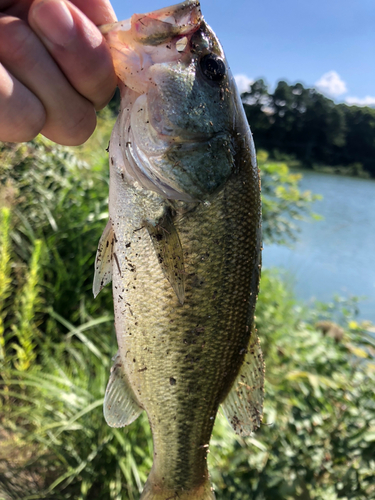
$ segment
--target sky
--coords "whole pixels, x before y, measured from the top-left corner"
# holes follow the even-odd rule
[[[207,22],[215,31],[223,46],[230,66],[241,91],[245,90],[253,79],[263,78],[272,90],[280,79],[292,84],[300,81],[305,87],[315,87],[324,94],[338,102],[375,106],[375,0],[317,0],[313,2],[304,0],[201,0],[202,12]],[[127,19],[134,13],[145,13],[177,2],[171,0],[138,0],[134,2],[127,0],[111,0],[119,20]]]

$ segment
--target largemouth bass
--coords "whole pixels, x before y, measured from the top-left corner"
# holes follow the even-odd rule
[[[112,134],[109,149],[110,169],[109,220],[99,243],[93,290],[95,296],[112,279],[116,330],[119,350],[114,360],[104,401],[104,414],[109,426],[120,427],[130,424],[145,409],[151,426],[154,445],[154,462],[141,499],[207,500],[215,498],[209,480],[206,459],[214,420],[220,404],[236,433],[247,435],[260,425],[262,412],[264,365],[253,322],[260,272],[261,228],[260,183],[253,142],[237,89],[222,48],[215,34],[202,17],[198,1],[190,0],[178,5],[141,15],[136,14],[129,20],[101,27],[112,52],[121,92],[121,110]]]

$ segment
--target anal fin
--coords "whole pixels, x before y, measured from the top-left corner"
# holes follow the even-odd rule
[[[156,254],[163,272],[166,278],[171,285],[180,303],[183,304],[185,296],[185,274],[183,252],[179,236],[171,218],[167,213],[155,226],[149,223],[145,223],[152,240]]]
[[[140,414],[142,410],[137,401],[133,391],[128,382],[120,357],[118,352],[114,358],[114,363],[111,369],[111,373],[105,394],[103,410],[105,419],[108,425],[112,427],[123,427],[133,422]]]
[[[114,234],[111,221],[109,220],[99,241],[95,262],[95,272],[93,284],[93,289],[94,299],[97,296],[104,286],[111,282],[112,278],[113,251],[114,241]]]
[[[229,422],[236,433],[243,436],[249,435],[260,426],[262,419],[264,392],[264,378],[265,368],[259,339],[256,334],[255,328],[253,328],[248,348],[244,360],[239,373],[228,395],[222,404],[222,408]]]

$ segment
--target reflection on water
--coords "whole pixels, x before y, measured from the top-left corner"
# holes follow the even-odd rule
[[[323,221],[305,222],[300,224],[301,230],[298,241],[292,249],[276,245],[264,246],[263,261],[265,267],[285,267],[292,275],[296,294],[299,299],[307,300],[315,298],[321,301],[329,301],[336,294],[346,297],[353,296],[367,297],[360,304],[360,318],[375,321],[375,180],[370,180],[304,171],[301,190],[310,190],[314,193],[323,195],[323,200],[314,204],[313,211],[325,217]]]

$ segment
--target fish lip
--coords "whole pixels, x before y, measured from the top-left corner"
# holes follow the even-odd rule
[[[148,43],[155,44],[153,40],[155,28],[160,32],[156,39],[156,43],[160,43],[162,39],[166,40],[173,37],[185,35],[195,31],[200,27],[203,17],[201,13],[199,0],[187,0],[184,2],[177,4],[144,14],[134,14],[131,18],[126,20],[99,26],[99,29],[103,35],[114,32],[123,31],[132,31],[133,38],[144,44]]]

